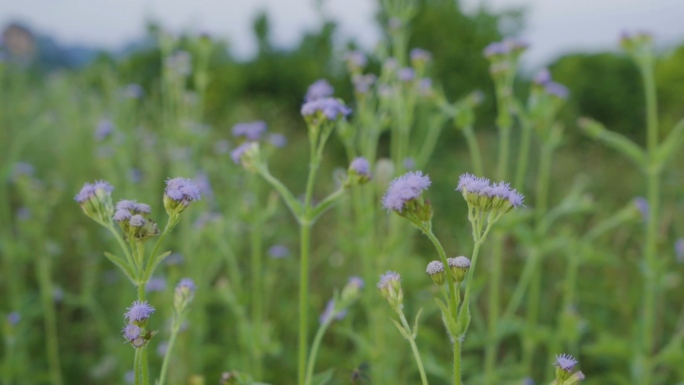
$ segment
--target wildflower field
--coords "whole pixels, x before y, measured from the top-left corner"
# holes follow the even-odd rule
[[[592,67],[576,57],[530,73],[521,67],[530,45],[497,27],[506,15],[467,15],[421,1],[383,1],[377,25],[385,31],[382,45],[370,52],[330,43],[335,26],[327,22],[291,55],[269,45],[267,17],[254,21],[260,58],[247,63],[235,62],[220,39],[196,34],[173,36],[157,27],[149,29],[150,46],[126,57],[102,55],[84,68],[47,71],[7,55],[0,63],[0,385],[46,384],[267,384],[278,385],[393,384],[553,385],[589,384],[684,385],[684,172],[684,83],[680,57],[657,49],[656,38],[642,31],[615,36],[617,54],[600,59],[614,67]],[[429,30],[441,15],[460,17],[458,27]]]

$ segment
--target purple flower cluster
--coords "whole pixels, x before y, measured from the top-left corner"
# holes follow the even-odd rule
[[[481,177],[477,177],[471,174],[467,173],[462,175],[459,179],[458,185],[456,190],[462,192],[464,196],[473,194],[472,195],[489,198],[498,198],[509,203],[511,207],[518,207],[522,205],[524,198],[524,196],[511,187],[508,183],[500,182],[492,184],[489,179]]]
[[[245,142],[233,150],[232,150],[230,155],[232,160],[235,164],[239,164],[241,163],[241,159],[245,152],[254,145],[254,142]]]
[[[346,106],[341,100],[330,97],[326,97],[306,102],[301,108],[301,114],[306,117],[308,116],[312,116],[318,113],[322,113],[328,120],[334,120],[341,117],[345,117],[351,113],[351,109]]]
[[[320,79],[310,85],[305,96],[305,101],[308,102],[333,96],[334,89],[326,80]]]
[[[512,38],[506,38],[500,42],[494,42],[490,44],[485,48],[483,53],[485,57],[490,58],[497,56],[502,56],[507,55],[513,52],[521,52],[527,49],[530,45],[526,42],[518,39]]]
[[[569,90],[563,85],[559,83],[553,81],[551,74],[547,68],[541,70],[534,76],[533,81],[536,85],[543,87],[546,94],[558,97],[558,98],[565,99],[569,96]]]
[[[401,279],[399,273],[392,271],[387,271],[385,274],[381,275],[379,283],[377,285],[378,288],[382,290],[387,288],[395,283],[400,281]]]
[[[289,254],[289,249],[284,245],[282,245],[278,244],[280,245],[275,245],[269,248],[268,253],[271,258],[276,259],[281,259],[287,257]]]
[[[578,363],[578,361],[570,355],[568,354],[562,354],[560,355],[556,355],[556,361],[554,365],[559,368],[567,372],[571,372],[574,368]]]
[[[246,122],[238,123],[232,127],[232,134],[237,137],[244,137],[248,140],[256,141],[260,139],[263,134],[267,131],[267,124],[263,121],[256,121],[252,122]]]
[[[285,146],[287,143],[287,139],[283,134],[277,133],[271,133],[268,138],[268,142],[272,145],[277,148],[281,148]]]
[[[415,76],[415,71],[414,69],[409,67],[404,67],[406,68],[401,68],[397,73],[397,77],[400,81],[405,82],[410,82],[414,80]]]
[[[97,193],[111,194],[114,188],[110,183],[103,180],[99,180],[92,184],[86,183],[80,191],[75,197],[75,201],[79,203],[83,203],[91,198],[95,197]]]
[[[136,300],[124,315],[128,322],[139,322],[147,320],[155,311],[154,307],[153,307],[146,301],[142,301]]]
[[[351,162],[350,166],[350,170],[356,171],[355,172],[359,175],[366,176],[370,176],[370,165],[367,159],[363,157],[357,157]]]
[[[166,281],[164,278],[160,277],[152,277],[147,283],[145,287],[146,292],[163,292],[166,288]]]
[[[114,125],[111,121],[107,119],[102,119],[98,124],[95,131],[95,139],[98,141],[102,141],[112,135],[114,131]]]
[[[361,289],[365,286],[365,284],[362,278],[357,276],[353,276],[349,278],[348,285],[353,286],[360,290]]]
[[[405,204],[409,201],[419,198],[424,190],[426,190],[431,184],[430,178],[426,175],[423,175],[421,171],[416,171],[414,172],[409,172],[393,180],[390,184],[382,200],[383,206],[388,210],[393,210],[401,212]]]
[[[336,320],[343,320],[347,313],[347,310],[340,310],[335,313],[335,300],[329,300],[324,311],[323,312],[320,317],[319,320],[321,324],[328,322],[334,318]]]
[[[431,53],[423,49],[419,48],[415,48],[410,51],[410,58],[412,62],[426,62],[430,61],[432,57]]]
[[[134,340],[139,337],[141,333],[141,329],[137,325],[131,324],[127,324],[122,331],[124,338],[125,338],[130,341]]]
[[[360,69],[366,66],[367,62],[367,58],[366,58],[365,54],[359,51],[350,51],[344,56],[348,66],[353,69]]]
[[[194,292],[196,290],[196,286],[194,282],[191,278],[184,278],[179,281],[179,282],[176,287],[176,290],[186,290],[190,292]]]
[[[178,177],[179,178],[167,179],[166,184],[165,195],[177,202],[183,202],[186,206],[193,202],[201,199],[201,194],[199,189],[193,181],[189,179]]]

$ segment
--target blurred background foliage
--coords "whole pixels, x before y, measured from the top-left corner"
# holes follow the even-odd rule
[[[62,350],[77,353],[63,356],[66,383],[116,383],[116,363],[106,354],[119,346],[97,340],[118,322],[106,319],[102,312],[119,314],[129,303],[127,296],[117,294],[130,288],[110,275],[111,266],[100,255],[107,236],[88,237],[95,227],[84,218],[70,197],[84,181],[99,178],[111,179],[120,194],[153,204],[154,212],[160,212],[161,181],[174,171],[173,152],[145,153],[134,143],[129,145],[130,159],[126,169],[109,166],[95,155],[100,150],[91,138],[102,115],[121,116],[128,105],[119,104],[114,96],[125,84],[139,84],[148,96],[125,125],[146,127],[139,139],[163,142],[164,135],[177,135],[162,124],[155,109],[159,102],[162,56],[157,40],[163,26],[150,22],[147,36],[117,54],[80,47],[63,47],[50,38],[31,31],[37,47],[26,58],[6,52],[2,65],[15,68],[0,80],[5,94],[14,99],[0,102],[0,143],[3,183],[8,185],[15,162],[30,161],[61,201],[42,225],[45,253],[56,256],[54,280],[66,292],[58,310]],[[201,164],[211,177],[225,174],[230,160],[215,154],[214,143],[229,136],[230,127],[237,122],[261,119],[269,123],[270,130],[287,134],[292,157],[273,165],[274,173],[296,182],[302,180],[306,135],[299,111],[307,87],[316,79],[327,78],[343,100],[352,100],[353,89],[341,58],[355,43],[335,44],[336,23],[323,19],[319,28],[304,35],[298,45],[284,49],[273,45],[267,14],[261,14],[252,24],[259,51],[253,58],[238,60],[231,52],[229,42],[211,38],[212,51],[208,66],[209,84],[201,102],[207,131],[202,131]],[[587,115],[643,144],[644,98],[637,68],[624,54],[614,52],[566,54],[548,65],[556,80],[569,88],[571,95],[561,112],[567,146],[559,149],[552,193],[556,202],[570,188],[578,174],[586,175],[600,215],[613,212],[643,191],[637,172],[625,171],[624,161],[608,150],[583,137],[574,123],[578,116]],[[454,0],[421,0],[411,27],[410,47],[421,47],[433,53],[430,73],[451,101],[479,88],[485,95],[485,104],[478,109],[477,130],[485,152],[494,146],[494,90],[482,51],[489,43],[524,30],[524,11],[493,13],[485,8],[465,14]],[[616,312],[626,319],[636,313],[636,305],[629,302],[609,303],[596,292],[624,293],[627,298],[638,288],[629,277],[638,277],[638,246],[631,236],[641,233],[637,225],[623,229],[605,243],[626,253],[617,256],[598,249],[587,264],[591,269],[580,284],[580,297],[590,300],[584,310],[592,319],[593,359],[582,364],[586,373],[612,368],[594,384],[620,383],[611,374],[630,369],[616,358],[624,348],[603,335],[604,329],[627,333],[632,324],[614,319]],[[463,208],[451,210],[456,175],[467,170],[466,146],[457,130],[445,129],[433,156],[429,174],[439,175],[430,194],[435,207],[448,208],[435,215],[435,229],[465,228]],[[204,347],[202,360],[190,353],[183,354],[190,372],[208,373],[215,378],[226,369],[223,348],[238,339],[237,331],[219,334],[229,316],[225,309],[207,300],[213,318],[190,320],[207,323],[186,337],[185,347]],[[659,50],[657,61],[657,84],[663,133],[684,114],[684,45]],[[327,234],[316,238],[317,253],[327,256],[313,267],[313,274],[329,274],[330,268],[344,269],[345,274],[331,279],[314,278],[314,285],[321,289],[311,300],[323,304],[333,286],[339,287],[355,267],[343,263],[335,244],[327,244]],[[22,327],[31,351],[42,351],[41,333],[40,310],[22,304],[1,302],[4,309],[21,308],[28,323]],[[17,235],[15,214],[25,203],[21,195],[6,186],[2,190],[4,240]],[[221,193],[242,186],[243,180],[234,176],[212,178],[216,199],[201,204],[239,210],[242,202]],[[268,242],[297,238],[285,213],[279,212],[273,221],[280,225],[278,239],[271,228],[266,236]],[[293,284],[276,281],[279,276],[296,276],[296,266],[275,266],[276,293],[294,293]],[[331,141],[323,175],[332,174],[331,164],[344,164],[344,151],[337,141]],[[681,202],[675,202],[665,219],[673,236],[684,234],[684,221],[673,213],[681,212]],[[28,269],[16,273],[25,280],[22,289],[29,293],[28,303],[36,303],[36,274]],[[666,197],[677,197],[684,171],[671,169]],[[429,324],[437,332],[421,332],[426,345],[436,346],[443,337],[438,321]],[[407,278],[409,287],[422,278],[423,260],[403,261],[405,269],[413,268],[422,274]],[[295,340],[289,333],[295,327],[284,322],[273,327],[287,345]],[[197,36],[179,36],[179,49],[195,52]],[[4,255],[13,251],[30,259],[30,243],[1,248]],[[348,330],[325,337],[328,344],[345,347]],[[151,176],[139,184],[127,175],[130,165]],[[517,91],[525,96],[532,70],[524,69]],[[272,302],[277,314],[288,314],[289,302],[275,297]],[[340,359],[336,351],[322,352],[321,361],[331,365]],[[44,356],[13,358],[44,368]],[[288,364],[274,358],[267,362],[275,372],[288,370]],[[426,365],[436,370],[440,351],[426,354]],[[447,249],[456,249],[467,234],[444,240]],[[193,247],[176,242],[173,247],[193,259]],[[430,244],[420,238],[416,253],[431,253]],[[592,219],[581,219],[577,225],[580,232],[592,226]],[[186,273],[171,265],[168,276],[179,278]],[[421,291],[411,305],[413,310],[428,296]],[[207,274],[209,264],[192,272],[197,278]],[[358,363],[345,358],[343,365],[351,372]],[[45,383],[40,372],[25,383]],[[551,273],[562,274],[563,264],[552,264]],[[382,63],[370,62],[369,71],[377,73]],[[663,306],[674,306],[678,288]],[[245,228],[217,229],[245,235]],[[667,315],[668,324],[678,323],[677,313]],[[209,259],[208,244],[200,255]],[[550,293],[545,300],[552,304],[556,298]],[[28,376],[31,368],[16,368]],[[520,269],[512,263],[511,276]],[[495,160],[485,159],[489,170]],[[281,352],[283,346],[275,346],[272,351]],[[191,78],[187,87],[197,87]],[[109,167],[114,171],[101,175]]]

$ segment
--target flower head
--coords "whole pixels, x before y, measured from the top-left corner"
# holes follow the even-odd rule
[[[248,140],[256,141],[260,139],[263,134],[267,131],[267,124],[263,121],[255,121],[253,122],[247,122],[239,123],[233,126],[232,130],[232,134],[237,137],[244,137]]]
[[[100,180],[92,184],[86,182],[83,187],[75,197],[76,202],[81,203],[85,203],[86,201],[96,197],[97,194],[104,195],[109,195],[114,189],[112,185],[106,181]]]
[[[102,141],[112,135],[114,131],[114,125],[111,121],[107,119],[102,119],[98,124],[95,131],[95,139],[98,141]]]
[[[321,98],[305,102],[301,108],[301,114],[305,117],[313,117],[317,115],[328,120],[335,120],[339,118],[345,117],[351,113],[351,109],[346,106],[340,99],[328,97]]]
[[[460,176],[456,190],[461,192],[468,203],[475,207],[486,211],[491,210],[500,210],[507,212],[514,208],[521,206],[524,200],[524,196],[511,187],[508,183],[500,182],[492,184],[488,178],[479,177],[466,173]]]
[[[433,58],[432,57],[431,53],[423,49],[419,48],[415,48],[410,51],[410,60],[415,63],[424,63],[429,61]]]
[[[402,307],[403,299],[403,293],[401,287],[400,279],[400,275],[396,272],[392,271],[387,271],[383,276],[382,274],[380,280],[377,285],[381,293],[389,303],[391,307],[397,309]]]
[[[320,99],[327,98],[332,96],[334,92],[334,88],[324,79],[320,79],[310,85],[305,96],[305,101],[309,102]]]
[[[146,222],[144,217],[141,215],[137,214],[132,216],[131,217],[129,221],[129,225],[133,227],[140,227],[144,226]]]
[[[145,285],[145,290],[148,292],[161,292],[165,290],[166,288],[166,281],[164,278],[158,277],[153,277],[148,281],[146,287]]]
[[[367,159],[363,157],[356,157],[351,163],[349,168],[359,175],[364,176],[370,176],[370,165]]]
[[[136,300],[128,310],[125,314],[125,318],[130,322],[141,322],[147,320],[155,311],[154,307],[153,307],[146,301],[142,301]]]
[[[490,58],[501,55],[507,55],[510,51],[510,47],[502,42],[492,42],[484,49],[483,53],[486,58]]]
[[[577,365],[578,361],[570,355],[568,354],[562,354],[560,355],[556,355],[556,361],[554,365],[559,368],[567,372],[569,372],[573,370],[576,365]]]
[[[277,148],[281,148],[285,146],[287,143],[287,139],[283,134],[277,133],[271,133],[268,138],[268,142],[272,145]]]
[[[426,274],[432,278],[436,285],[440,286],[444,284],[445,280],[445,271],[443,263],[440,261],[435,260],[427,264],[426,270]]]
[[[537,85],[543,86],[552,81],[551,73],[548,69],[548,68],[544,68],[537,72],[533,78],[533,82]]]
[[[201,199],[201,194],[199,188],[192,180],[180,177],[176,178],[166,180],[165,196],[168,197],[172,200],[183,204],[187,206],[192,202],[197,201]]]
[[[569,95],[569,90],[563,85],[556,82],[550,81],[545,84],[544,89],[547,94],[557,97],[561,99],[566,99]]]
[[[465,278],[466,274],[469,269],[471,264],[470,260],[466,257],[462,256],[452,257],[447,259],[448,265],[452,275],[455,281],[461,283]]]
[[[414,69],[409,67],[404,67],[406,68],[401,68],[397,73],[397,77],[400,81],[405,82],[410,82],[414,80],[415,76],[415,71]]]
[[[130,341],[134,340],[140,336],[141,332],[141,331],[140,327],[134,324],[127,324],[122,331],[124,338]]]
[[[362,69],[366,66],[367,62],[367,58],[366,58],[365,54],[359,51],[350,51],[345,55],[345,59],[350,72],[354,72],[358,71]]]
[[[426,189],[430,186],[431,182],[429,177],[420,171],[409,172],[393,180],[390,184],[387,191],[384,196],[382,202],[383,206],[388,210],[392,210],[402,212],[406,204],[410,201],[418,199]]]
[[[348,285],[350,285],[359,288],[357,289],[361,289],[363,288],[365,284],[362,278],[357,276],[353,276],[349,278]]]
[[[128,210],[117,210],[113,216],[113,220],[117,222],[121,222],[126,221],[131,219],[132,215]]]
[[[258,164],[260,160],[260,147],[258,142],[252,141],[247,141],[233,150],[231,153],[231,158],[236,164],[240,164],[247,170],[251,172],[256,172]]]
[[[105,181],[101,180],[91,184],[87,182],[75,197],[75,201],[79,203],[85,214],[103,225],[109,222],[114,213],[114,208],[112,202],[111,193],[114,189],[112,185]]]
[[[271,258],[275,259],[279,259],[287,257],[289,254],[289,249],[284,245],[278,244],[280,245],[275,245],[269,248],[268,253]]]
[[[385,274],[381,275],[380,280],[377,286],[380,289],[387,288],[387,287],[392,285],[397,282],[400,282],[401,277],[400,277],[399,273],[398,273],[394,271],[387,271]]]
[[[196,288],[195,284],[193,280],[189,278],[184,278],[176,285],[174,295],[174,307],[178,313],[183,312],[192,301],[193,300]]]

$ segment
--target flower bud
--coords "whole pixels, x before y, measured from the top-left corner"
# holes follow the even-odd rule
[[[247,171],[252,172],[257,172],[257,168],[260,161],[260,147],[258,142],[249,141],[244,143],[231,152],[231,157],[233,161],[237,164],[241,164]]]
[[[85,214],[99,223],[105,225],[109,223],[114,213],[114,207],[112,202],[111,193],[114,189],[112,185],[105,181],[101,180],[92,184],[86,183],[74,199],[79,203]]]
[[[443,263],[440,261],[435,260],[435,261],[430,262],[427,266],[426,270],[426,274],[429,275],[437,286],[442,286],[446,280],[446,275]]]
[[[448,262],[450,270],[455,282],[459,283],[464,280],[468,271],[470,267],[470,260],[462,255],[457,257],[448,258],[447,262]]]
[[[188,278],[183,278],[178,284],[175,289],[174,294],[174,307],[177,313],[182,313],[193,300],[196,287],[192,279]]]
[[[163,203],[167,213],[169,216],[176,215],[183,211],[188,206],[193,202],[201,199],[201,194],[199,189],[195,183],[192,180],[178,177],[178,178],[169,179],[165,182],[167,186],[164,193]]]
[[[389,303],[392,308],[397,309],[401,309],[403,305],[403,292],[401,288],[400,277],[398,273],[391,271],[387,271],[383,276],[382,274],[380,281],[377,286],[380,290],[382,295]]]

